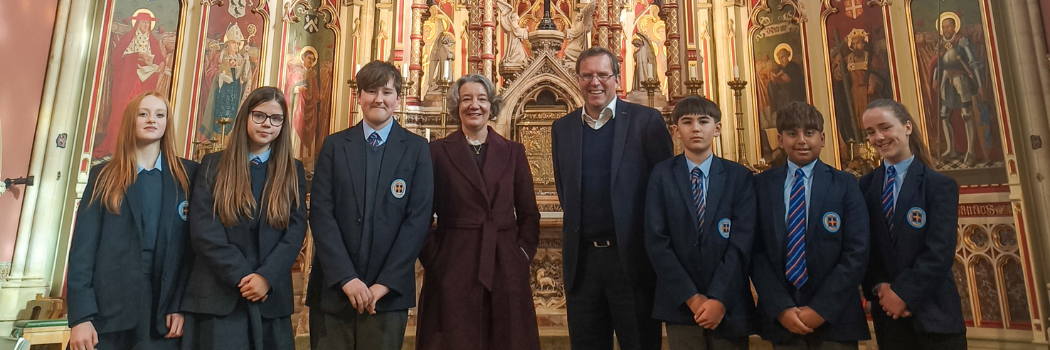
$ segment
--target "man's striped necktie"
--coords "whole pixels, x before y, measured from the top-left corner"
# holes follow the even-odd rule
[[[806,264],[805,247],[806,215],[805,188],[805,175],[802,169],[797,169],[795,173],[795,179],[791,188],[791,194],[789,202],[788,230],[789,228],[788,255],[785,274],[787,278],[797,289],[802,287],[808,279]]]

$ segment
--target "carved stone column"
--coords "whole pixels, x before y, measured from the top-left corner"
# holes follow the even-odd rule
[[[482,40],[482,23],[483,3],[487,0],[469,0],[467,3],[469,18],[467,26],[468,34],[467,32],[468,44],[467,48],[468,56],[468,66],[466,74],[481,73],[480,68],[482,59],[481,54],[483,51]]]
[[[679,29],[679,21],[680,13],[678,0],[666,0],[661,11],[661,16],[664,17],[667,37],[665,44],[667,48],[667,70],[665,74],[668,78],[667,83],[668,92],[672,101],[677,101],[683,97],[682,80],[682,70],[680,50],[681,50],[681,37]]]
[[[609,48],[610,21],[609,14],[609,4],[611,0],[594,0],[596,3],[596,11],[595,28],[592,32],[592,45],[605,48]]]
[[[481,0],[483,9],[482,13],[483,17],[481,24],[482,29],[481,34],[481,57],[479,72],[489,79],[495,81],[494,69],[495,63],[494,44],[495,34],[495,4],[494,0]]]
[[[417,104],[421,95],[419,92],[422,84],[422,49],[424,44],[422,33],[422,20],[423,14],[427,9],[426,0],[413,0],[412,7],[412,22],[410,62],[408,79],[414,82],[406,93],[406,102],[410,104]]]

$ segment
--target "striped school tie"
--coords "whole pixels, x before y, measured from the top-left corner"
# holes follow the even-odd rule
[[[703,174],[702,170],[698,167],[694,167],[691,172],[691,184],[693,200],[696,207],[698,220],[697,222],[698,232],[703,228],[706,209],[706,200],[704,193],[703,185],[701,181]]]
[[[795,173],[795,179],[791,189],[790,206],[790,213],[788,217],[789,239],[788,243],[789,247],[785,274],[789,281],[798,289],[802,287],[808,279],[806,266],[805,247],[806,213],[804,174],[803,169],[797,169]]]
[[[894,209],[894,196],[893,191],[897,174],[894,166],[887,166],[887,176],[882,195],[882,207],[888,226],[892,230],[894,225],[892,220]]]
[[[250,160],[251,164],[252,164],[256,165],[261,164],[261,159],[257,156],[255,156]]]
[[[377,132],[374,131],[368,136],[367,140],[369,144],[373,147],[377,147],[381,141],[381,137],[380,136]]]

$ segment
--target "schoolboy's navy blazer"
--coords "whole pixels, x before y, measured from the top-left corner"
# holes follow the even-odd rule
[[[229,315],[243,298],[237,286],[242,278],[252,273],[257,273],[265,279],[271,288],[265,300],[258,302],[261,316],[270,319],[290,316],[294,310],[293,283],[291,279],[291,270],[302,247],[307,227],[306,197],[306,182],[302,163],[296,159],[295,164],[298,180],[298,206],[290,209],[288,227],[283,229],[273,227],[265,220],[268,210],[265,193],[258,214],[260,218],[258,232],[252,232],[250,218],[242,217],[234,227],[225,227],[213,210],[214,196],[213,192],[222,152],[206,155],[202,160],[199,173],[194,187],[190,213],[191,241],[196,255],[182,309],[189,312],[216,315]],[[257,249],[258,266],[251,266],[243,253],[250,249]],[[257,235],[257,247],[251,240],[252,235]]]
[[[905,303],[912,315],[915,331],[956,335],[965,331],[960,298],[951,271],[954,261],[957,235],[959,190],[956,181],[931,169],[916,158],[908,168],[895,205],[893,230],[889,230],[881,204],[882,191],[885,181],[885,164],[861,178],[860,185],[867,201],[871,234],[871,258],[863,287],[866,297],[872,301],[872,317],[886,317],[878,303],[878,297],[873,292],[873,288],[880,283],[890,283],[891,288]]]
[[[390,292],[376,303],[377,312],[409,309],[415,305],[415,262],[431,223],[434,186],[433,168],[428,141],[403,128],[393,119],[378,177],[375,203],[365,204],[366,160],[367,144],[361,123],[326,138],[318,156],[312,185],[310,223],[316,251],[309,282],[306,304],[328,313],[338,313],[351,309],[349,300],[341,288],[345,282],[358,278],[368,286],[379,283],[389,288]],[[365,205],[374,205],[373,232],[363,232]],[[371,247],[358,247],[364,234],[372,235]],[[367,265],[361,259],[361,250],[369,250]],[[401,184],[401,188],[395,190],[395,184]]]
[[[149,292],[151,286],[128,282],[141,279],[143,266],[139,221],[143,196],[161,196],[161,211],[156,246],[167,248],[157,251],[153,261],[163,262],[158,309],[155,316],[151,321],[157,333],[167,335],[166,315],[179,312],[189,272],[186,267],[192,256],[188,243],[189,228],[182,204],[187,197],[181,186],[177,185],[166,162],[161,168],[162,187],[158,193],[141,193],[136,185],[129,186],[120,207],[120,215],[114,215],[97,201],[91,201],[99,173],[107,163],[102,163],[91,168],[81,201],[71,241],[67,282],[68,322],[70,327],[90,320],[98,334],[132,329],[138,324],[142,313],[149,313],[153,310],[141,310],[132,301]],[[180,158],[190,181],[195,177],[198,163]]]
[[[651,175],[646,196],[645,235],[646,247],[657,275],[653,318],[672,324],[695,324],[692,312],[685,303],[691,297],[698,294],[720,301],[726,308],[725,316],[717,329],[723,337],[743,337],[753,333],[756,308],[748,281],[748,277],[755,223],[756,202],[751,171],[738,164],[712,155],[707,184],[706,205],[703,229],[698,230],[696,206],[693,200],[689,169],[684,155],[679,155],[656,165]]]
[[[808,306],[827,321],[815,330],[826,340],[844,342],[871,339],[858,288],[863,278],[868,261],[869,219],[863,196],[854,175],[831,168],[817,158],[812,174],[805,240],[808,280],[799,291],[785,277],[788,233],[785,217],[784,187],[787,176],[787,165],[769,169],[755,177],[755,187],[758,200],[758,222],[753,263],[752,281],[758,294],[758,306],[761,312],[762,338],[774,342],[786,341],[792,334],[778,322],[778,315],[787,308]],[[825,221],[838,216],[839,222]]]

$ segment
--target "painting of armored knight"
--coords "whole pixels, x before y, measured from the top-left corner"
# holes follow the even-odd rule
[[[827,42],[833,104],[832,113],[837,129],[837,137],[828,141],[838,147],[842,168],[859,176],[871,170],[874,162],[867,146],[861,118],[869,102],[883,98],[894,98],[894,79],[891,79],[889,46],[887,42],[884,8],[880,4],[864,0],[846,0],[826,3],[824,25]]]
[[[205,30],[205,40],[201,43],[204,60],[203,71],[198,73],[197,90],[199,94],[196,101],[194,129],[197,141],[206,141],[210,139],[220,139],[231,130],[230,126],[242,101],[258,85],[260,55],[262,47],[262,30],[266,27],[264,16],[251,10],[259,4],[246,0],[206,5],[207,26]]]
[[[918,71],[923,118],[930,147],[938,169],[955,178],[961,185],[972,184],[1005,183],[1004,156],[999,134],[999,103],[993,93],[995,84],[990,69],[997,63],[991,61],[988,53],[989,35],[985,28],[987,13],[980,0],[952,0],[939,2],[939,6],[930,6],[914,0],[910,5],[911,23],[915,38],[916,64]]]
[[[95,122],[89,139],[92,159],[96,161],[108,160],[113,152],[125,105],[135,96],[146,91],[156,90],[169,97],[172,85],[172,70],[182,5],[179,0],[156,1],[138,0],[109,1],[108,7],[109,30],[101,51],[106,63],[100,80],[96,81],[96,85],[101,87],[100,98],[92,112]]]

